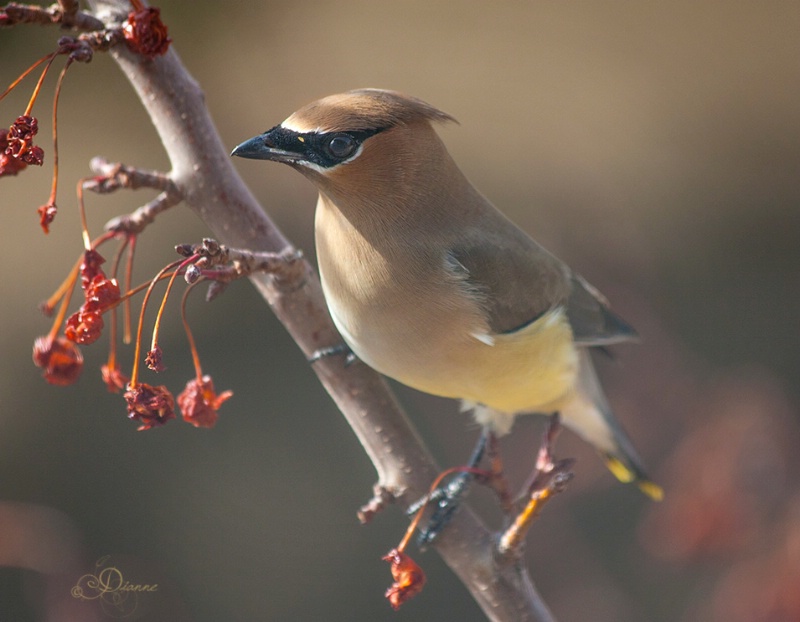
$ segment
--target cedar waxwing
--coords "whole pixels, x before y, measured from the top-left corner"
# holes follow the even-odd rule
[[[613,416],[593,368],[588,349],[634,339],[634,330],[611,311],[600,293],[501,214],[463,175],[433,128],[433,122],[455,121],[451,116],[418,99],[386,90],[364,89],[327,97],[301,108],[276,127],[237,146],[231,155],[284,162],[311,180],[319,190],[315,221],[316,247],[321,281],[331,316],[353,354],[376,370],[420,391],[461,400],[473,410],[476,421],[498,436],[509,432],[515,416],[522,413],[560,414],[562,422],[599,450],[611,472],[623,482],[634,481],[649,497],[660,499],[663,491],[646,477],[631,442]]]

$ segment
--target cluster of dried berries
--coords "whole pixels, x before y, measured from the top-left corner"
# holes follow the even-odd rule
[[[0,130],[0,177],[16,175],[30,165],[43,165],[44,150],[32,142],[38,130],[38,122],[31,112],[44,80],[55,58],[65,54],[68,58],[59,78],[53,105],[53,117],[54,165],[52,190],[49,200],[37,209],[42,230],[47,233],[56,215],[57,163],[58,159],[56,117],[58,98],[66,71],[73,62],[89,62],[94,54],[93,45],[99,49],[105,49],[103,42],[116,40],[111,32],[100,31],[77,37],[60,37],[56,51],[38,60],[15,80],[0,96],[0,101],[38,66],[46,63],[26,110],[9,128]],[[143,6],[139,0],[132,0],[133,10],[121,28],[115,31],[117,40],[124,39],[131,50],[150,59],[166,54],[171,41],[165,24],[161,21],[159,9]],[[6,11],[0,11],[0,26],[32,20],[11,17]],[[90,34],[102,34],[94,38]],[[14,5],[17,9],[26,7]]]
[[[134,11],[129,14],[122,27],[124,39],[131,50],[151,60],[166,53],[171,42],[167,27],[160,18],[160,9],[153,7],[143,7],[139,1],[133,1]]]
[[[137,334],[135,359],[132,373],[125,395],[129,418],[141,422],[140,431],[162,425],[175,416],[175,400],[167,388],[138,382],[139,359],[144,314],[152,289],[159,280],[169,277],[167,289],[155,321],[151,346],[145,358],[145,363],[151,370],[158,372],[163,370],[163,352],[158,342],[159,330],[163,313],[174,282],[179,274],[185,275],[202,257],[196,253],[168,265],[157,274],[148,287],[142,307]],[[197,427],[211,428],[216,424],[219,407],[233,395],[229,390],[217,395],[211,377],[203,374],[199,356],[194,339],[186,318],[186,300],[193,286],[189,285],[183,297],[181,305],[181,315],[195,366],[196,378],[190,380],[177,400],[184,420]],[[110,387],[117,380],[110,376],[107,381]]]
[[[124,394],[129,418],[141,423],[139,430],[145,430],[163,425],[168,421],[176,417],[175,400],[171,392],[163,385],[155,386],[144,383],[131,384]],[[184,420],[196,427],[213,428],[218,420],[218,411],[222,404],[234,394],[229,390],[217,395],[211,377],[206,375],[199,379],[191,379],[177,399],[178,405]]]
[[[50,335],[37,339],[33,355],[34,363],[43,369],[44,378],[52,384],[67,385],[77,381],[84,360],[76,344],[89,345],[99,338],[105,325],[103,314],[109,312],[113,315],[109,362],[101,368],[103,379],[110,392],[123,390],[129,418],[140,423],[139,431],[159,426],[176,417],[175,399],[167,387],[138,382],[139,359],[144,315],[149,295],[160,280],[170,277],[170,283],[157,317],[153,335],[153,344],[144,362],[155,371],[163,370],[161,347],[157,344],[158,328],[172,282],[199,256],[192,256],[169,265],[150,282],[140,316],[135,357],[130,380],[116,364],[116,307],[145,286],[134,288],[123,296],[116,278],[107,276],[101,267],[105,260],[96,249],[96,244],[87,243],[88,250],[84,251],[80,264],[76,266],[56,293],[42,308],[49,314],[59,302],[61,308]],[[219,407],[233,395],[229,390],[217,395],[211,376],[203,374],[195,344],[185,317],[185,294],[182,315],[195,365],[196,377],[188,382],[178,401],[184,420],[197,427],[213,427],[217,421]],[[64,321],[71,293],[77,283],[80,276],[84,299],[80,308]],[[99,239],[101,243],[118,235],[114,232],[109,232]],[[129,242],[125,241],[112,270],[115,275],[119,257]],[[57,336],[63,324],[64,336]]]
[[[107,277],[100,266],[106,260],[94,249],[85,251],[83,261],[80,267],[81,283],[84,294],[84,302],[80,308],[67,319],[64,332],[67,339],[82,345],[89,345],[100,337],[104,324],[102,314],[112,306],[119,302],[121,295],[119,285],[115,279]]]
[[[34,90],[24,114],[18,117],[7,130],[0,130],[0,177],[8,175],[16,175],[30,165],[42,166],[44,159],[44,150],[33,142],[39,129],[37,118],[30,114],[40,91],[42,84],[53,61],[60,54],[66,54],[78,44],[64,44],[62,51],[61,43],[58,50],[40,59],[30,67],[0,95],[0,100],[15,88],[21,80],[41,64],[47,62]],[[51,195],[47,204],[39,208],[40,223],[46,234],[56,214],[55,196],[57,187],[57,154],[54,149],[54,168]],[[76,58],[70,57],[59,78],[54,101],[54,119],[53,134],[54,144],[57,144],[56,113],[58,97],[66,70],[75,59],[88,61],[86,54],[80,54],[76,51]],[[71,42],[75,40],[64,38]]]

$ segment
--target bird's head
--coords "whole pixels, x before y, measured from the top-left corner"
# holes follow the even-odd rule
[[[373,192],[383,183],[396,184],[400,181],[413,179],[415,171],[429,169],[433,160],[440,159],[444,147],[431,126],[431,122],[456,121],[451,116],[420,100],[393,91],[374,89],[361,89],[324,98],[309,104],[295,112],[279,125],[238,145],[230,155],[246,158],[272,160],[290,165],[311,179],[323,190],[353,192],[368,188]]]

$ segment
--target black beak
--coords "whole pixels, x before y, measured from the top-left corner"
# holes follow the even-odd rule
[[[230,155],[251,159],[271,160],[286,163],[293,163],[302,159],[302,154],[278,148],[275,140],[270,137],[274,130],[271,130],[245,141],[234,148]]]

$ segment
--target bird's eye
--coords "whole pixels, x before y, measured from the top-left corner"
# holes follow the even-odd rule
[[[343,159],[353,154],[357,147],[357,142],[353,137],[347,134],[338,134],[333,136],[327,141],[326,146],[327,151],[334,157],[338,159]]]

